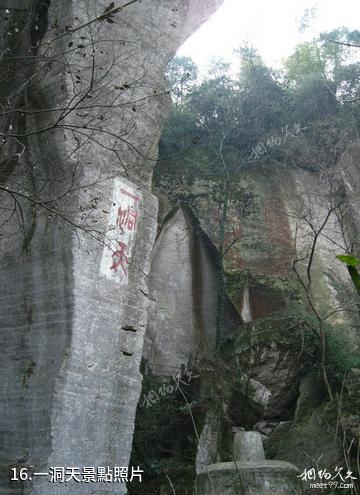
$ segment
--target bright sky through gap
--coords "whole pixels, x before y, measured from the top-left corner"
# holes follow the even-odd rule
[[[233,50],[245,42],[255,47],[266,64],[275,67],[279,67],[282,61],[292,53],[294,48],[299,42],[311,40],[321,32],[327,31],[344,26],[350,29],[360,29],[360,0],[345,0],[341,2],[329,0],[225,0],[223,4],[210,20],[203,25],[194,35],[189,38],[179,50],[178,55],[191,56],[202,70],[207,66],[209,59],[218,57],[231,58]],[[310,21],[310,25],[303,33],[299,32],[300,22],[305,10],[315,7],[315,17]]]

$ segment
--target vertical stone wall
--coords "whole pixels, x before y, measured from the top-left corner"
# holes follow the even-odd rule
[[[37,471],[47,472],[51,466],[127,466],[130,454],[135,411],[141,388],[140,364],[148,304],[146,278],[149,271],[149,260],[155,236],[157,201],[150,191],[150,181],[162,125],[170,104],[164,81],[164,69],[182,40],[214,11],[220,1],[140,0],[118,12],[110,23],[105,20],[92,21],[104,12],[111,2],[95,1],[52,0],[27,4],[29,10],[14,10],[8,2],[0,1],[2,73],[0,98],[3,106],[0,190],[2,210],[0,247],[1,293],[1,408],[2,436],[0,493],[31,493],[44,495],[50,493],[126,493],[124,484],[105,484],[91,486],[79,483],[51,484],[45,476],[22,482],[10,481],[10,466],[34,466]]]

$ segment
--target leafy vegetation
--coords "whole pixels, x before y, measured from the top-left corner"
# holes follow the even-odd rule
[[[360,275],[357,268],[356,267],[360,264],[360,260],[356,257],[350,254],[345,254],[347,255],[338,255],[337,258],[341,261],[346,264],[347,268],[352,280],[355,287],[358,292],[360,293]]]
[[[166,378],[159,376],[145,375],[143,380],[142,395],[137,409],[136,424],[136,430],[130,465],[140,465],[145,472],[143,483],[129,483],[128,490],[130,495],[144,494],[144,484],[147,494],[158,494],[159,486],[163,486],[165,490],[169,490],[169,478],[179,495],[189,494],[195,479],[195,462],[197,442],[188,408],[184,399],[173,378]],[[199,386],[198,379],[189,381],[185,378],[176,380],[186,396],[189,404],[200,428],[203,420],[206,399],[199,400],[198,390]],[[164,386],[170,387],[171,393],[162,394],[159,390],[164,390]]]
[[[343,218],[348,210],[341,184],[332,176],[344,152],[357,139],[360,126],[360,69],[352,43],[359,43],[360,33],[341,28],[330,33],[325,33],[317,40],[299,45],[280,71],[266,66],[254,49],[245,45],[236,52],[242,65],[238,73],[233,73],[227,61],[218,61],[203,78],[192,60],[183,57],[172,62],[168,74],[169,88],[175,102],[162,135],[159,160],[154,175],[154,188],[173,205],[180,201],[187,204],[201,220],[201,226],[216,245],[219,257],[218,289],[219,293],[217,331],[222,336],[224,301],[226,295],[235,305],[245,288],[265,290],[273,299],[272,314],[242,325],[241,332],[217,340],[217,351],[200,372],[208,381],[208,402],[196,394],[189,398],[201,426],[208,410],[217,411],[221,426],[220,442],[222,459],[231,460],[231,425],[237,425],[252,429],[255,423],[263,419],[264,411],[254,399],[255,391],[249,380],[258,373],[257,364],[264,359],[271,361],[273,352],[278,352],[280,364],[290,353],[296,369],[287,407],[274,418],[288,420],[294,417],[300,382],[310,368],[320,389],[317,399],[325,406],[329,403],[335,411],[337,397],[342,391],[344,374],[351,368],[360,366],[360,361],[344,337],[344,328],[330,324],[325,308],[328,304],[326,289],[320,287],[323,274],[316,273],[312,264],[317,241],[332,213]],[[309,232],[307,236],[313,243],[307,255],[308,265],[296,276],[296,269],[280,275],[255,274],[249,267],[231,265],[225,261],[234,245],[241,239],[241,249],[249,249],[255,255],[262,249],[264,240],[256,237],[247,239],[240,228],[230,241],[226,236],[233,218],[256,225],[260,211],[263,207],[261,187],[250,174],[256,173],[265,182],[274,168],[278,174],[286,168],[309,172],[329,185],[325,200],[330,206],[323,223],[312,215],[305,204],[303,213]],[[184,397],[177,394],[156,410],[138,410],[134,456],[133,461],[146,463],[150,478],[147,492],[152,494],[152,482],[157,488],[167,486],[169,475],[178,493],[191,488],[194,477],[192,467],[197,448]],[[350,274],[360,262],[354,255],[340,255],[338,259],[347,264]],[[179,443],[175,432],[180,429],[188,437]],[[269,239],[263,250],[269,253],[276,250]],[[324,299],[324,308],[318,307],[314,292]],[[356,238],[351,245],[352,252],[360,252]],[[145,394],[152,380],[145,377]],[[156,445],[153,440],[160,430],[162,435]],[[326,430],[322,442],[327,446]],[[309,434],[304,425],[303,438]]]
[[[360,367],[360,356],[350,343],[345,339],[343,337],[341,333],[341,328],[335,329],[337,330],[331,329],[327,332],[328,356],[328,360],[331,365],[329,368],[330,370],[330,377],[339,391],[341,389],[341,385],[345,375],[351,368]]]

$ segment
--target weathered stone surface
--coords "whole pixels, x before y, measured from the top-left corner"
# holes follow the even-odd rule
[[[301,483],[298,478],[298,469],[293,465],[287,462],[275,460],[266,461],[261,434],[257,431],[246,431],[241,428],[234,428],[233,451],[232,456],[234,462],[223,462],[202,466],[202,469],[197,471],[197,480],[196,484],[199,495],[204,495],[210,493],[214,495],[247,495],[279,495],[291,493],[301,493]]]
[[[322,394],[322,389],[321,384],[314,374],[310,372],[301,379],[299,386],[299,395],[297,400],[295,414],[294,418],[296,422],[300,422],[304,418],[308,416],[310,411],[319,407],[323,399]]]
[[[297,397],[299,380],[304,364],[297,360],[299,351],[293,347],[290,337],[288,342],[277,342],[277,336],[275,332],[272,336],[273,341],[270,343],[261,343],[261,332],[259,341],[249,353],[248,358],[248,372],[253,380],[251,383],[255,384],[254,391],[254,399],[265,406],[264,416],[269,419],[274,418],[289,419],[292,414],[292,410]],[[259,393],[263,389],[264,391],[262,397]]]
[[[276,459],[284,459],[296,465],[302,471],[317,466],[321,469],[331,470],[338,466],[343,465],[343,449],[340,431],[337,426],[337,408],[335,404],[323,403],[320,407],[316,407],[316,401],[313,406],[308,408],[307,415],[298,419],[298,422],[283,422],[272,432],[264,443],[265,454],[267,458]],[[309,481],[303,484],[309,489]]]
[[[272,461],[267,460],[263,461],[244,463],[232,462],[220,463],[207,466],[207,472],[198,475],[197,482],[198,495],[206,495],[210,494],[219,495],[278,495],[301,494],[301,483],[297,477],[299,473],[298,469],[290,463],[283,461]]]
[[[236,178],[238,187],[252,192],[253,198],[244,219],[240,217],[235,205],[229,205],[225,239],[225,250],[228,246],[225,258],[226,269],[231,273],[251,272],[252,278],[233,288],[232,301],[240,313],[243,309],[245,294],[252,321],[268,317],[287,308],[282,289],[287,288],[285,280],[292,274],[292,261],[305,255],[311,247],[312,238],[307,220],[313,221],[319,226],[325,218],[330,208],[329,197],[329,183],[318,173],[293,167],[286,163],[282,165],[272,163],[265,165],[259,164],[242,170]],[[352,307],[349,302],[352,296],[347,271],[335,257],[344,243],[344,233],[335,214],[332,214],[317,242],[313,266],[313,296],[323,313],[341,307],[345,310],[334,313],[329,322],[333,324],[347,324],[347,337],[359,346],[359,339],[350,324]],[[194,180],[190,185],[180,177],[171,176],[162,178],[156,189],[157,194],[170,196],[178,193],[189,199],[202,227],[214,244],[218,244],[219,205],[212,200],[211,192],[217,185],[212,181]],[[355,148],[347,153],[342,180],[339,170],[334,171],[336,184],[343,183],[353,210],[346,217],[346,237],[357,238],[357,228],[352,228],[354,218],[358,218],[359,211],[357,190],[358,160]],[[305,277],[306,261],[297,265]]]
[[[137,2],[117,14],[115,23],[97,22],[66,36],[57,36],[66,29],[85,24],[103,12],[109,1],[67,1],[53,0],[42,24],[25,30],[21,42],[14,47],[7,38],[1,40],[1,52],[9,47],[15,50],[11,55],[24,56],[27,62],[10,75],[1,97],[19,107],[23,105],[23,83],[31,79],[33,87],[26,92],[28,115],[17,114],[2,121],[3,131],[11,135],[1,150],[2,184],[20,193],[17,214],[2,225],[1,250],[1,345],[6,351],[1,362],[1,427],[3,438],[0,461],[2,467],[0,493],[29,493],[44,495],[49,493],[49,480],[43,477],[23,483],[9,481],[9,465],[34,466],[37,470],[46,471],[52,466],[127,466],[131,447],[135,411],[141,387],[140,363],[149,302],[146,279],[150,266],[150,256],[156,231],[156,202],[149,185],[161,127],[170,103],[164,87],[164,69],[182,40],[218,6],[221,2],[176,0],[158,3],[147,0]],[[125,263],[128,273],[127,280],[106,275],[100,270],[108,238],[115,189],[122,182],[141,194],[138,223],[131,256]],[[70,483],[51,485],[51,493],[125,493],[125,484],[88,485]],[[37,34],[38,30],[48,43],[37,49],[38,58],[32,59],[31,42]],[[13,14],[29,27],[32,21],[26,10]],[[1,194],[2,206],[11,207],[12,197],[4,189]],[[32,60],[41,61],[50,56],[52,64],[39,67]],[[65,116],[62,112],[75,102],[77,106]],[[9,28],[11,20],[5,20],[4,31]],[[12,176],[21,182],[18,190]]]
[[[152,296],[155,300],[154,312],[150,317],[146,337],[146,345],[144,349],[144,358],[148,360],[150,366],[156,373],[167,374],[173,370],[180,369],[182,365],[187,365],[189,360],[196,358],[201,354],[212,353],[215,347],[217,291],[215,270],[203,245],[196,239],[196,250],[194,250],[194,233],[189,218],[183,209],[179,208],[165,223],[156,242],[152,259],[152,266],[149,281],[149,288]]]
[[[197,448],[196,465],[196,472],[198,473],[206,471],[206,465],[213,464],[217,461],[218,451],[218,444],[220,428],[220,419],[213,410],[209,410],[206,415],[204,426],[201,433]]]
[[[264,406],[264,411],[265,413],[271,396],[271,391],[264,385],[258,381],[255,380],[250,378],[249,380],[249,384],[252,388],[254,390],[253,399],[256,402]]]
[[[323,222],[329,211],[329,184],[322,175],[313,171],[273,163],[265,165],[259,164],[241,171],[237,178],[239,187],[253,191],[255,207],[245,218],[240,218],[235,206],[229,205],[225,246],[230,246],[225,258],[226,271],[235,277],[229,286],[231,300],[248,325],[248,332],[253,350],[245,355],[248,373],[255,380],[251,384],[253,399],[257,389],[267,391],[263,398],[256,398],[266,409],[265,418],[281,420],[292,419],[300,382],[308,364],[300,361],[305,359],[301,346],[303,335],[300,327],[295,328],[289,320],[288,333],[284,332],[280,340],[275,330],[267,328],[266,320],[275,322],[279,317],[279,328],[287,326],[282,319],[282,315],[293,314],[299,319],[311,313],[306,304],[295,304],[289,308],[290,296],[293,302],[301,294],[301,286],[292,270],[292,260],[310,253],[312,237],[307,220],[318,226]],[[337,216],[332,214],[317,242],[312,268],[312,295],[315,305],[323,316],[333,313],[325,322],[336,327],[341,325],[341,334],[356,347],[360,346],[359,334],[353,323],[356,307],[354,294],[346,268],[335,258],[344,243],[344,235],[356,235],[357,230],[348,228],[349,232],[344,233]],[[178,192],[188,200],[197,215],[201,226],[216,246],[218,241],[219,205],[212,200],[213,181],[195,180],[189,183],[174,174],[169,180],[165,177],[157,183],[158,192],[171,198]],[[357,208],[358,159],[354,149],[347,158],[346,173],[343,178],[349,199],[355,212]],[[263,321],[257,345],[252,341],[251,330],[253,320],[257,324]],[[306,262],[296,265],[306,280]],[[307,348],[316,354],[316,340]],[[339,171],[335,170],[336,181],[340,181]],[[358,218],[357,213],[352,213],[351,217]],[[166,190],[170,182],[172,187]]]
[[[234,438],[233,450],[234,460],[241,462],[255,462],[264,460],[265,458],[261,435],[258,431],[240,431],[235,433]]]
[[[149,280],[150,293],[155,302],[152,307],[145,339],[144,356],[154,373],[166,375],[180,370],[181,365],[187,366],[189,362],[193,363],[205,356],[211,356],[215,350],[216,338],[216,316],[218,300],[218,285],[217,280],[218,260],[216,250],[197,224],[193,224],[194,218],[188,210],[181,207],[171,212],[165,220],[158,236],[154,249]],[[230,303],[226,301],[224,332],[229,332],[240,323],[240,318]]]

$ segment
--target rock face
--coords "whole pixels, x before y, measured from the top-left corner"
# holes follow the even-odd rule
[[[140,363],[149,302],[146,281],[156,229],[156,199],[150,192],[150,180],[162,124],[169,106],[169,98],[164,89],[164,69],[180,43],[216,9],[221,0],[175,0],[157,3],[147,0],[132,2],[109,20],[94,20],[108,8],[108,1],[33,1],[33,11],[25,2],[11,3],[0,0],[3,37],[1,41],[1,103],[4,110],[20,110],[2,116],[2,137],[0,190],[3,207],[1,222],[1,346],[5,351],[1,360],[1,413],[3,444],[0,455],[1,475],[0,493],[48,495],[50,478],[37,476],[31,481],[10,481],[10,467],[34,466],[37,471],[48,472],[51,466],[128,466],[131,447],[135,412],[141,388]],[[69,482],[51,484],[51,493],[126,493],[124,483],[104,483],[100,486]]]
[[[238,460],[242,462],[252,462],[261,461],[265,459],[261,436],[259,432],[253,431],[240,431],[235,433],[234,438],[233,453],[234,451],[234,459]]]
[[[332,314],[326,321],[333,328],[340,331],[352,345],[359,347],[360,341],[354,318],[355,297],[346,269],[336,256],[357,235],[358,209],[357,189],[358,161],[355,155],[355,149],[347,150],[344,160],[333,173],[338,188],[344,187],[344,193],[352,209],[342,225],[336,215],[327,216],[331,207],[328,193],[329,185],[322,175],[312,171],[277,163],[257,164],[238,173],[233,179],[240,194],[249,190],[245,214],[241,216],[234,201],[228,208],[228,217],[225,229],[225,266],[228,276],[227,288],[232,302],[246,324],[252,350],[245,354],[251,371],[249,375],[270,393],[266,406],[266,418],[291,419],[304,366],[299,359],[305,356],[298,344],[303,338],[301,329],[289,321],[288,330],[275,335],[283,325],[283,315],[294,315],[299,308],[305,315],[306,303],[299,303],[300,284],[293,273],[292,260],[305,258],[296,265],[300,274],[306,280],[307,255],[311,250],[311,222],[318,226],[327,219],[321,234],[318,238],[314,257],[312,261],[312,296],[316,308],[324,315]],[[181,198],[186,198],[197,216],[201,227],[216,246],[219,241],[219,210],[221,206],[213,200],[212,192],[216,187],[214,180],[196,179],[189,180],[169,171],[169,179],[164,175],[156,182],[156,191],[170,199],[181,193]],[[253,342],[257,330],[252,331],[253,326],[259,326],[259,342]],[[266,328],[278,319],[273,329]]]
[[[180,371],[181,366],[187,367],[189,363],[193,364],[206,356],[210,356],[214,353],[216,344],[216,323],[218,288],[217,274],[218,270],[217,252],[209,239],[204,233],[189,209],[179,207],[170,212],[164,221],[154,247],[149,280],[149,289],[154,302],[147,326],[143,356],[154,373],[167,375]],[[240,323],[240,318],[229,301],[226,301],[226,328],[229,332]]]
[[[181,370],[181,365],[185,365],[201,353],[214,351],[216,334],[216,280],[215,269],[209,268],[209,254],[205,252],[204,246],[199,246],[198,260],[194,259],[196,255],[193,249],[194,243],[190,221],[183,209],[179,208],[171,217],[162,229],[155,245],[152,261],[152,268],[149,280],[149,289],[156,302],[154,305],[156,314],[151,315],[146,335],[147,344],[144,349],[144,358],[148,360],[149,365],[154,372],[167,374],[171,369],[175,372]],[[205,290],[195,286],[198,278]],[[203,274],[208,278],[204,281],[200,280]],[[197,301],[195,296],[202,297],[203,301]]]
[[[285,305],[283,280],[292,272],[292,262],[295,256],[294,246],[299,257],[309,250],[311,239],[308,222],[313,220],[320,224],[325,219],[329,209],[328,184],[320,174],[285,164],[272,163],[266,165],[258,164],[239,173],[234,180],[239,191],[250,191],[251,195],[242,218],[234,203],[229,205],[225,237],[225,263],[227,272],[234,273],[249,271],[252,278],[237,280],[232,295],[232,301],[246,321],[261,319],[283,310]],[[331,215],[318,241],[313,262],[314,280],[314,293],[323,311],[346,305],[343,299],[349,280],[346,270],[336,257],[344,243],[344,231],[335,215]],[[158,195],[180,194],[188,199],[202,227],[214,244],[218,246],[218,227],[220,205],[213,200],[211,193],[217,183],[196,178],[189,184],[187,180],[169,173],[169,181],[164,175],[158,182],[155,189]],[[342,162],[334,172],[337,181],[344,186],[347,199],[354,211],[347,215],[346,236],[355,237],[357,229],[351,229],[350,218],[356,225],[359,211],[356,189],[358,170],[358,162],[355,149],[349,150],[344,159],[347,163]],[[347,311],[334,314],[331,322],[340,324],[348,321]],[[306,271],[305,263],[299,264],[300,272]],[[356,339],[355,331],[351,338]]]
[[[260,433],[255,431],[235,431],[233,446],[233,462],[223,462],[206,466],[197,477],[197,487],[199,495],[204,495],[210,493],[214,495],[283,495],[291,493],[300,495],[302,493],[301,482],[298,478],[298,469],[293,465],[287,462],[275,460],[265,460],[264,450]]]
[[[237,206],[236,197],[232,197],[227,206],[224,247],[227,294],[242,319],[242,324],[221,347],[221,368],[230,370],[225,379],[216,373],[211,377],[212,391],[219,398],[218,417],[206,411],[196,459],[198,493],[249,493],[270,494],[295,493],[291,479],[296,480],[296,466],[302,470],[321,457],[321,467],[335,467],[344,462],[341,446],[341,434],[349,443],[359,435],[359,417],[353,412],[359,409],[351,391],[358,379],[352,371],[343,385],[346,397],[342,413],[343,423],[338,424],[334,403],[330,404],[319,369],[319,346],[318,329],[293,269],[294,259],[300,276],[307,281],[311,275],[311,296],[314,306],[326,321],[327,355],[327,369],[336,389],[337,358],[342,352],[336,338],[349,343],[341,362],[346,363],[346,352],[353,358],[360,344],[356,308],[356,295],[346,269],[335,257],[352,242],[358,242],[359,217],[357,145],[345,152],[341,163],[326,173],[277,162],[261,163],[246,167],[233,176],[234,187],[247,201],[242,210]],[[166,197],[160,203],[160,217],[165,215],[168,207],[180,198],[191,207],[201,228],[215,246],[219,245],[222,202],[214,193],[221,180],[205,174],[199,178],[169,166],[168,175],[163,167],[157,175],[155,189],[159,197]],[[234,453],[229,447],[229,438],[222,416],[232,427],[256,430],[263,435],[266,460],[259,467],[241,464],[255,460],[248,450],[248,461],[237,453],[238,465],[233,465]],[[329,176],[333,177],[331,184],[350,206],[342,217],[331,213],[333,197],[329,195]],[[314,237],[312,229],[318,229],[322,225],[308,274],[307,265]],[[278,458],[292,463],[291,469],[276,473]],[[237,468],[243,470],[244,487],[239,479]],[[218,370],[216,358],[210,363]],[[194,163],[200,154],[194,153]]]
[[[291,493],[299,495],[302,493],[301,488],[301,483],[297,477],[299,473],[298,469],[293,465],[284,461],[268,461],[241,463],[230,462],[214,464],[209,466],[207,472],[200,474],[197,483],[197,487],[199,495],[205,495],[211,493],[215,495],[287,495]]]

